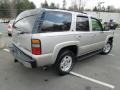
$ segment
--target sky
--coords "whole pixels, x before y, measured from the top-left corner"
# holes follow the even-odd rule
[[[81,0],[87,3],[85,3],[85,8],[87,8],[91,9],[95,6],[96,6],[98,2],[104,2],[102,5],[106,6],[111,5],[115,7],[116,8],[120,8],[120,0]],[[48,4],[50,4],[52,2],[56,3],[54,4],[59,4],[60,8],[61,6],[62,8],[63,0],[47,0]],[[37,7],[38,9],[40,7],[41,3],[42,3],[46,0],[28,0],[33,2],[34,2],[34,3]],[[78,3],[79,0],[66,0],[67,5],[65,6],[67,7],[71,6],[74,1],[76,1]]]

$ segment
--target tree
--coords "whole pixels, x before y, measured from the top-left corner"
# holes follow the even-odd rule
[[[86,0],[78,0],[78,4],[79,2],[78,7],[78,11],[82,11],[80,12],[84,11],[86,3]]]
[[[66,0],[63,0],[63,9],[66,9]]]
[[[28,9],[32,9],[36,8],[33,2],[29,2],[29,0],[1,0],[0,3],[0,17],[5,18],[11,18],[12,17],[13,18],[17,16],[15,15],[17,15],[23,11]]]
[[[41,7],[44,8],[49,8],[49,6],[46,0],[45,1],[44,3],[41,3]]]
[[[72,0],[71,6],[68,8],[68,10],[77,11],[81,12],[85,10],[85,8],[86,0],[73,0],[75,1]]]
[[[32,9],[36,8],[33,2],[29,2],[28,0],[24,0],[22,1],[23,0],[19,1],[16,3],[17,14],[21,13],[23,11],[28,9]]]
[[[49,7],[51,9],[57,9],[57,6],[52,2]]]
[[[77,11],[79,10],[76,3],[75,5],[74,3],[74,9],[72,10]]]
[[[59,4],[57,4],[56,7],[58,10],[60,8]]]
[[[55,5],[56,4],[52,2],[49,6],[46,0],[45,1],[44,3],[41,3],[41,7],[44,8],[55,9],[59,9],[59,4]]]
[[[86,8],[85,11],[93,11],[90,9]]]
[[[114,6],[107,6],[107,12],[115,12],[116,10]]]
[[[32,4],[31,4],[32,3],[27,0],[23,0],[25,1],[20,1],[16,3],[17,14],[18,14],[23,11],[27,9],[31,9],[34,8]],[[31,6],[32,5],[32,8]]]
[[[10,12],[9,8],[10,6],[8,1],[4,0],[3,1],[1,0],[0,3],[0,17],[6,18],[10,17]]]
[[[98,11],[98,8],[95,6],[93,9],[93,11]]]
[[[101,11],[105,12],[106,10],[107,9],[103,6],[102,5]]]
[[[93,9],[93,11],[97,11],[101,12],[99,11],[105,12],[106,10],[107,9],[103,6],[100,8],[99,9],[96,5]]]

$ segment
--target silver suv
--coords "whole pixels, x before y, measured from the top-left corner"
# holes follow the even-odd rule
[[[74,64],[77,59],[77,57],[78,57],[82,58],[78,60],[80,60],[84,57],[87,57],[91,55],[89,54],[98,53],[107,54],[111,51],[112,47],[113,37],[114,31],[104,30],[101,23],[98,19],[83,13],[61,10],[41,9],[35,9],[33,10],[28,10],[21,13],[16,19],[13,25],[13,41],[11,49],[11,51],[15,59],[15,61],[22,63],[24,66],[29,67],[36,68],[34,67],[53,65],[56,70],[59,74],[64,75],[68,73],[72,70]]]

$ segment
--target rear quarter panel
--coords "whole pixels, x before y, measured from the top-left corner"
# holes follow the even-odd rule
[[[68,46],[72,45],[76,45],[79,46],[79,41],[76,39],[74,34],[72,33],[74,32],[69,31],[67,32],[56,32],[44,33],[34,34],[32,37],[32,39],[40,39],[41,40],[41,44],[42,54],[52,54],[52,55],[51,59],[50,57],[51,63],[54,63],[59,52],[62,48]]]

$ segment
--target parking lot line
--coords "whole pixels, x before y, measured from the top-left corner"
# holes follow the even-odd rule
[[[8,49],[3,49],[4,51],[9,52],[11,51]]]
[[[107,54],[110,56],[116,56],[113,54]]]
[[[78,77],[81,78],[88,80],[97,84],[99,84],[105,86],[109,88],[114,89],[116,87],[114,85],[108,84],[104,82],[102,82],[98,80],[96,80],[86,76],[73,72],[70,72],[70,74]]]

